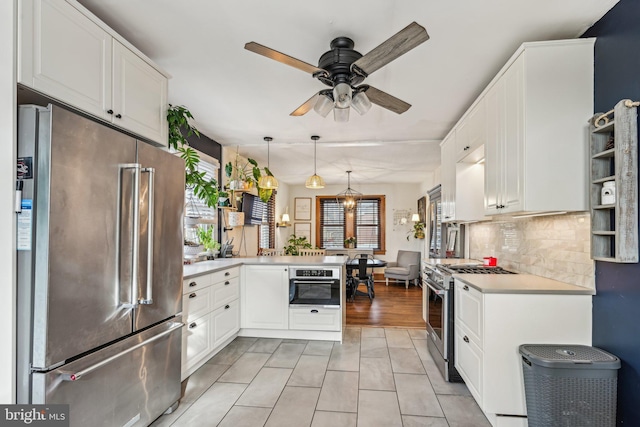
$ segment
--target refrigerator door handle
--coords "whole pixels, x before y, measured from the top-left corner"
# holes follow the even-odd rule
[[[130,301],[125,302],[123,305],[128,308],[135,308],[138,304],[138,271],[140,219],[139,208],[140,175],[141,165],[138,163],[119,164],[121,171],[126,170],[133,170],[133,189],[132,214],[133,218],[132,222],[133,228],[131,256],[131,279],[130,288],[131,290]],[[120,233],[122,210],[121,204],[118,208],[119,214],[119,218],[117,226],[118,230],[118,240],[120,237]],[[118,191],[122,193],[122,174],[120,174],[120,181]],[[118,200],[121,201],[121,195],[119,195]],[[120,284],[118,279],[118,288],[120,288]],[[121,259],[119,254],[118,259]]]
[[[96,370],[127,354],[162,338],[172,333],[176,330],[183,327],[185,325],[180,322],[175,322],[170,328],[163,332],[135,345],[125,350],[103,360],[80,371],[74,372],[62,372],[60,376],[61,380],[66,381],[76,381]]]
[[[148,215],[147,238],[147,257],[146,292],[146,296],[138,298],[138,303],[145,305],[153,304],[153,266],[154,220],[155,203],[154,194],[155,168],[142,168],[141,173],[148,173],[148,190],[147,194],[148,198]]]

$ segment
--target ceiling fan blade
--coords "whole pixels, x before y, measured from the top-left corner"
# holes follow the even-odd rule
[[[359,87],[364,87],[363,91],[372,103],[399,114],[406,112],[411,106],[411,105],[387,93],[373,87],[367,85],[363,85]]]
[[[254,42],[245,43],[245,49],[258,54],[293,67],[310,74],[322,73],[327,74],[326,70],[324,70],[315,66],[282,53],[267,47]]]
[[[385,65],[411,50],[429,39],[429,36],[424,28],[415,22],[413,22],[403,29],[369,52],[356,61],[351,66],[351,71],[366,77]]]
[[[291,113],[290,112],[290,116],[301,116],[305,114],[315,107],[314,106],[317,100],[318,94],[316,93],[304,103]]]

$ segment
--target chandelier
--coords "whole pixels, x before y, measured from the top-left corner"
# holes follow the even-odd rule
[[[337,194],[336,197],[337,203],[342,204],[346,212],[353,212],[357,205],[358,200],[362,198],[363,194],[350,188],[350,175],[352,171],[346,171],[348,175],[348,185],[347,189]]]

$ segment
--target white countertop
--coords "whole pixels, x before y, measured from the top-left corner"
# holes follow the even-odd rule
[[[517,293],[540,294],[559,294],[582,295],[595,295],[594,290],[530,274],[454,274],[453,277],[462,281],[467,284],[484,293]]]
[[[186,279],[214,272],[220,270],[236,266],[247,265],[306,265],[313,266],[317,265],[336,266],[341,266],[347,261],[347,257],[339,256],[262,256],[258,257],[245,257],[221,258],[209,261],[203,261],[192,264],[184,265],[183,270],[183,279]]]

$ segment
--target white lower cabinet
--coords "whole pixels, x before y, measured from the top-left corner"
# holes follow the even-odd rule
[[[243,309],[241,319],[241,328],[285,330],[289,328],[289,298],[288,267],[280,265],[246,265],[244,269],[241,292]]]
[[[309,330],[332,331],[340,331],[341,327],[341,311],[339,307],[335,308],[318,307],[314,306],[306,307],[293,307],[289,309],[289,329],[296,330]]]
[[[182,376],[183,380],[201,366],[231,338],[238,333],[240,326],[240,267],[235,267],[184,280],[183,287],[183,318],[187,320],[183,335],[182,356]]]
[[[521,356],[518,347],[523,344],[572,344],[591,345],[591,295],[527,293],[504,293],[482,292],[459,279],[455,279],[455,364],[471,393],[493,426],[526,426],[526,408]]]

